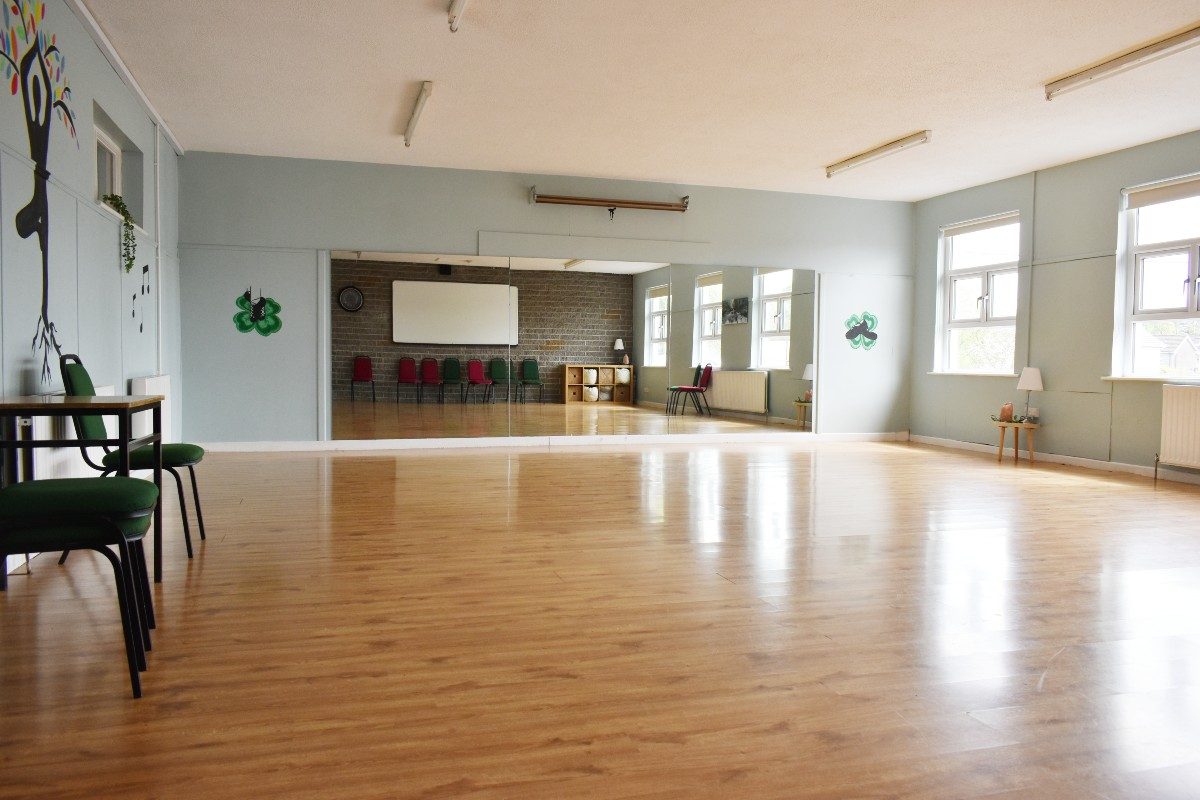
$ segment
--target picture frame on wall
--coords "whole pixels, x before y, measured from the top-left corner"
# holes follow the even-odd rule
[[[742,297],[723,300],[722,305],[722,323],[726,325],[749,324],[750,297]]]

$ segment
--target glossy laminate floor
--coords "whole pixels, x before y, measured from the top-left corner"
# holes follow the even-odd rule
[[[333,439],[408,439],[473,437],[611,435],[684,433],[689,434],[757,433],[766,432],[793,433],[799,430],[795,425],[768,424],[754,419],[697,415],[693,409],[682,415],[665,415],[663,408],[594,403],[460,403],[456,400],[442,404],[432,401],[419,404],[410,402],[397,403],[390,399],[373,403],[368,399],[334,401],[332,413]]]
[[[992,457],[904,444],[821,444],[786,447],[736,445],[540,451],[436,451],[402,454],[210,454],[200,471],[210,537],[188,563],[173,526],[158,600],[160,619],[141,700],[130,700],[114,598],[96,557],[77,552],[63,569],[44,556],[0,598],[0,798],[1031,798],[1195,798],[1200,790],[1200,493],[1191,487],[1046,465],[998,465]]]

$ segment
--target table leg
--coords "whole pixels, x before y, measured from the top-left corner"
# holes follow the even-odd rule
[[[16,449],[6,449],[4,453],[3,475],[0,481],[0,486],[6,486],[17,481],[17,473],[18,455]],[[4,439],[11,442],[17,440],[17,422],[15,416],[5,416],[4,421]]]
[[[1031,428],[1026,431],[1027,445],[1027,456],[1030,463],[1034,462],[1034,429]]]
[[[1013,461],[1015,466],[1019,461],[1019,442],[1021,429],[1018,427],[1013,427]]]
[[[122,476],[128,477],[130,473],[130,451],[129,446],[131,438],[131,414],[127,409],[118,414],[118,452],[119,456],[117,473]]]
[[[1007,428],[1003,426],[998,426],[1000,434],[1000,440],[998,450],[998,462],[1002,462]]]
[[[25,481],[34,479],[34,454],[32,446],[21,447],[21,480]],[[21,441],[28,442],[33,439],[33,418],[23,418],[18,421],[18,437]]]
[[[161,404],[155,404],[152,409],[153,432],[155,437],[153,446],[154,458],[154,482],[159,491],[159,498],[154,510],[153,532],[154,546],[154,583],[161,583],[162,575],[162,515],[162,419]]]

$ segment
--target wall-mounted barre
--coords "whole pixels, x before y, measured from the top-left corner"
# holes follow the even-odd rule
[[[686,212],[689,204],[689,196],[683,196],[679,202],[663,202],[598,198],[539,194],[535,186],[530,189],[530,204],[549,204],[587,206],[591,207],[633,209],[663,211]]]

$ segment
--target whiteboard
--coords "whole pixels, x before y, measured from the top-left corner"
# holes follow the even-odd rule
[[[393,281],[393,342],[400,343],[467,345],[518,345],[518,288],[504,284],[485,284],[417,281]]]

